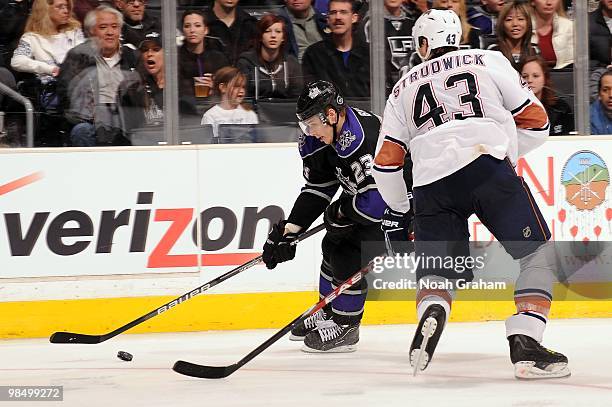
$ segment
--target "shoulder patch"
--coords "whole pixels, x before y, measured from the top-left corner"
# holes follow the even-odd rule
[[[365,136],[363,127],[352,108],[348,107],[347,110],[346,120],[342,128],[335,146],[338,156],[343,157],[347,157],[354,153],[362,144]]]

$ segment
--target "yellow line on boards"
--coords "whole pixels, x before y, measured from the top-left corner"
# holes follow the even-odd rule
[[[290,292],[286,293],[263,293],[203,295],[192,299],[128,331],[132,333],[169,332],[213,330],[228,330],[282,327],[314,303],[318,297],[315,292]],[[169,301],[173,297],[148,297],[8,302],[0,303],[0,338],[49,337],[54,331],[68,331],[92,334],[106,333],[135,319]],[[511,291],[503,290],[493,297],[490,292],[485,299],[474,300],[460,299],[453,304],[450,322],[502,320],[515,312]],[[602,299],[590,300],[585,299],[575,292],[563,291],[563,287],[556,287],[554,296],[565,300],[553,302],[550,318],[579,318],[612,317],[612,302],[605,299],[602,292],[597,291]],[[414,297],[413,293],[400,299],[382,300],[387,296],[381,295],[377,301],[367,301],[363,324],[395,324],[416,322]],[[496,299],[509,298],[506,302]],[[591,292],[585,288],[582,294]]]

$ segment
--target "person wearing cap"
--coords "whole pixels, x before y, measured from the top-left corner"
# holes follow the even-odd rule
[[[140,58],[136,72],[119,85],[119,99],[121,121],[124,131],[128,132],[134,128],[161,125],[163,121],[163,91],[165,84],[165,76],[163,48],[160,33],[154,31],[146,34],[143,41],[139,44]]]
[[[118,86],[129,73],[135,71],[138,60],[137,53],[132,49],[120,44],[120,36],[123,19],[122,13],[111,7],[101,6],[87,14],[84,21],[84,27],[89,36],[88,40],[70,50],[60,68],[60,73],[57,79],[57,92],[60,103],[60,108],[71,126],[70,139],[73,146],[87,147],[101,145],[126,145],[130,143],[124,136],[116,103]]]
[[[155,32],[162,33],[162,25],[158,18],[146,11],[147,0],[114,0],[114,4],[117,9],[122,12],[124,18],[124,22],[121,35],[123,44],[136,48],[144,39],[146,33]]]

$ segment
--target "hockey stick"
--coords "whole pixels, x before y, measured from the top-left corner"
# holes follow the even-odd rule
[[[174,372],[193,377],[213,379],[224,378],[230,375],[264,351],[273,344],[290,331],[299,323],[315,313],[336,298],[343,292],[361,280],[367,273],[371,271],[377,259],[383,256],[378,256],[369,262],[369,263],[340,285],[315,305],[311,307],[267,340],[237,362],[231,365],[225,366],[209,366],[196,364],[189,362],[180,360],[175,363],[173,367]]]
[[[204,292],[222,282],[258,264],[262,261],[262,255],[253,259],[206,283],[180,296],[148,313],[108,333],[100,335],[92,335],[68,332],[56,332],[50,336],[50,343],[70,343],[93,344],[101,343],[118,335],[123,332],[152,318],[162,313],[170,308],[180,304]],[[294,245],[324,229],[325,229],[324,223],[317,226],[307,231],[290,243]]]

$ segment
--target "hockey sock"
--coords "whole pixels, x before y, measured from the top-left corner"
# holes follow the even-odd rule
[[[438,304],[442,306],[446,313],[446,321],[448,321],[450,315],[453,296],[454,292],[450,290],[438,289],[424,289],[418,288],[416,299],[417,309],[417,317],[419,321],[428,307],[433,304]],[[434,281],[442,283],[449,280],[442,277],[436,276],[424,276],[421,280],[427,279],[430,281]]]
[[[331,267],[328,261],[324,258],[322,262],[320,270],[319,291],[320,298],[323,298],[333,291],[332,286],[332,282],[333,280]]]

